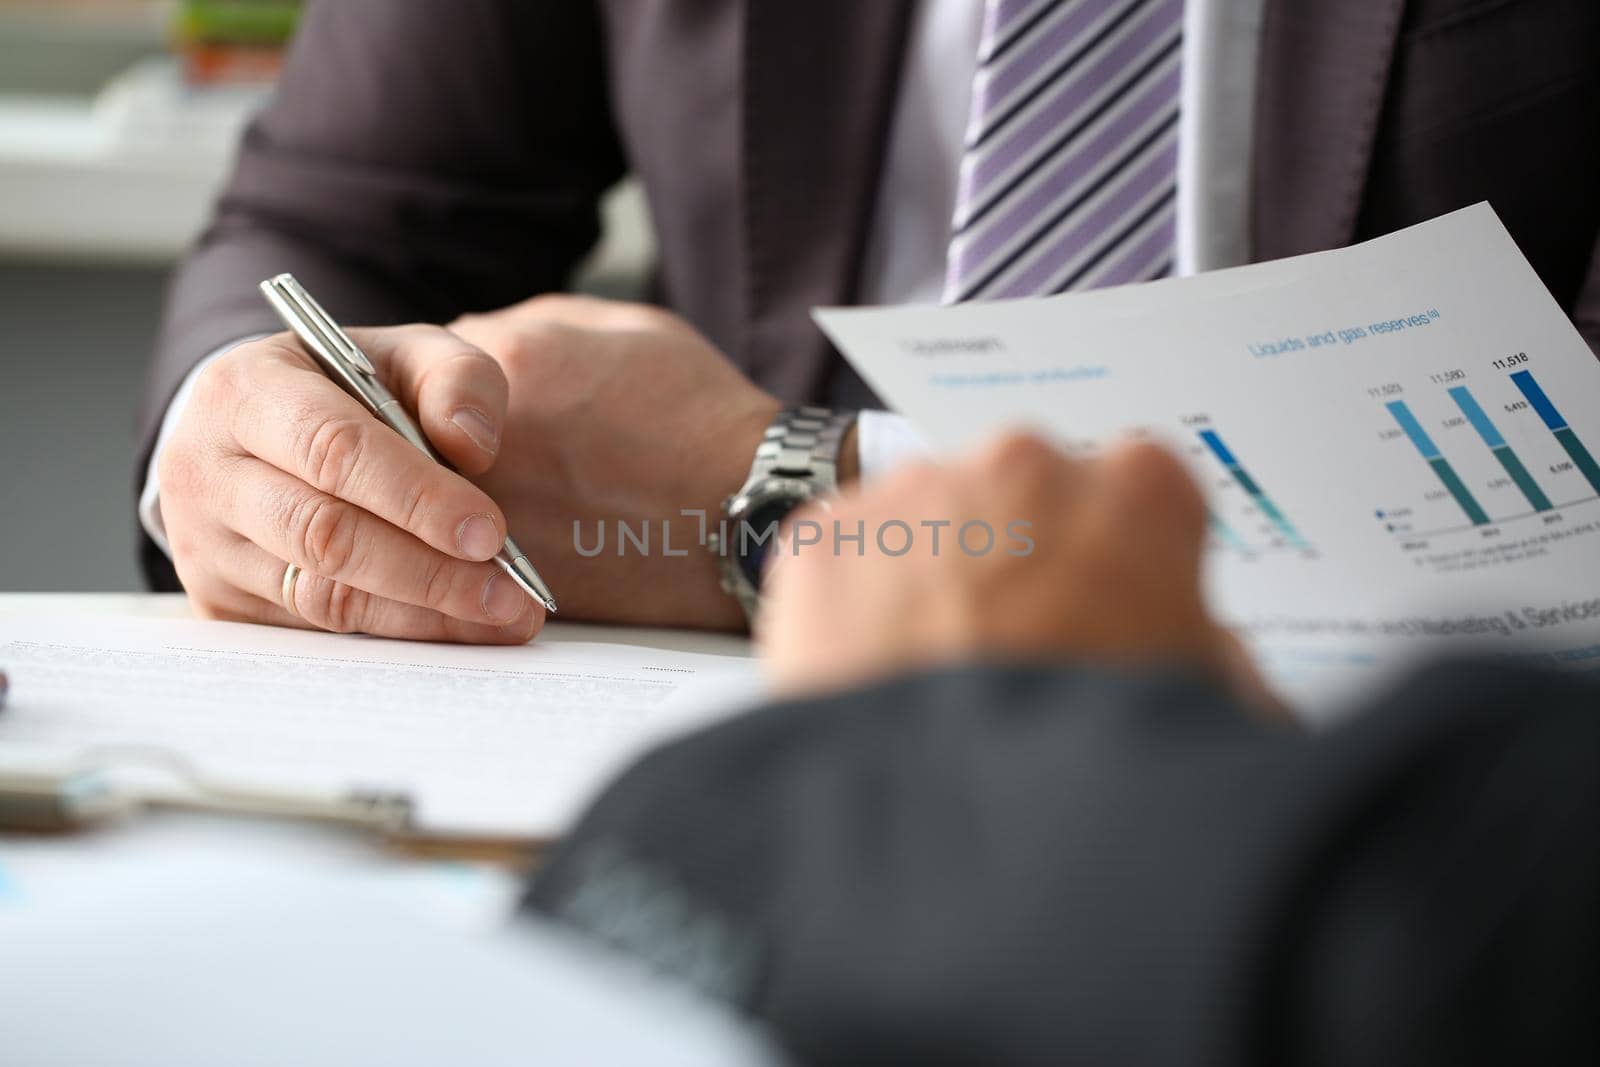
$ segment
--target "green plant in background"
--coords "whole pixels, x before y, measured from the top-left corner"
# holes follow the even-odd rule
[[[185,42],[267,48],[282,47],[292,37],[301,13],[300,0],[181,0],[174,14],[174,29],[179,39]]]

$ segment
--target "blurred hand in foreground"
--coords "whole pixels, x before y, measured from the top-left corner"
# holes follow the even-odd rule
[[[1209,617],[1199,583],[1207,514],[1201,496],[1178,459],[1150,443],[1125,444],[1094,460],[1071,460],[1037,437],[1008,434],[952,464],[910,466],[879,485],[796,515],[774,557],[758,631],[773,683],[785,695],[844,687],[914,668],[970,661],[1075,661],[1124,667],[1169,666],[1209,672],[1254,706],[1273,709],[1275,701],[1234,636]]]

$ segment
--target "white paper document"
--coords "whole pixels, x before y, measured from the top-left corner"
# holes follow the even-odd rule
[[[1031,300],[938,307],[828,310],[816,318],[884,402],[908,416],[937,447],[954,450],[1007,426],[1039,428],[1072,450],[1088,451],[1128,433],[1154,436],[1186,458],[1209,500],[1212,534],[1206,581],[1214,609],[1249,638],[1278,685],[1311,713],[1334,706],[1388,670],[1424,657],[1448,654],[1512,657],[1591,670],[1600,665],[1600,364],[1485,204],[1352,248],[1141,286]]]
[[[11,679],[11,696],[0,718],[0,769],[62,770],[97,762],[116,767],[151,751],[176,753],[208,779],[234,787],[339,795],[354,789],[409,793],[421,828],[498,833],[540,838],[558,836],[608,778],[652,745],[735,709],[757,693],[755,663],[748,658],[667,651],[627,644],[552,640],[514,649],[402,643],[253,626],[182,620],[116,620],[89,617],[53,619],[0,618],[0,661]]]

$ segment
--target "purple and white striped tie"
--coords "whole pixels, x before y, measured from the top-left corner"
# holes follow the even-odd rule
[[[946,275],[944,302],[1039,295],[1149,280],[1171,273],[1176,247],[1176,198],[1183,0],[987,0]]]

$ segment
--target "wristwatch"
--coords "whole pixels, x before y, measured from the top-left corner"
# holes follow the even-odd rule
[[[778,526],[800,505],[838,490],[838,463],[842,442],[855,420],[857,413],[816,407],[798,407],[782,411],[766,431],[745,484],[723,502],[721,524],[708,538],[708,546],[720,556],[723,590],[738,599],[748,618],[753,619],[758,608],[763,566],[777,540]]]

